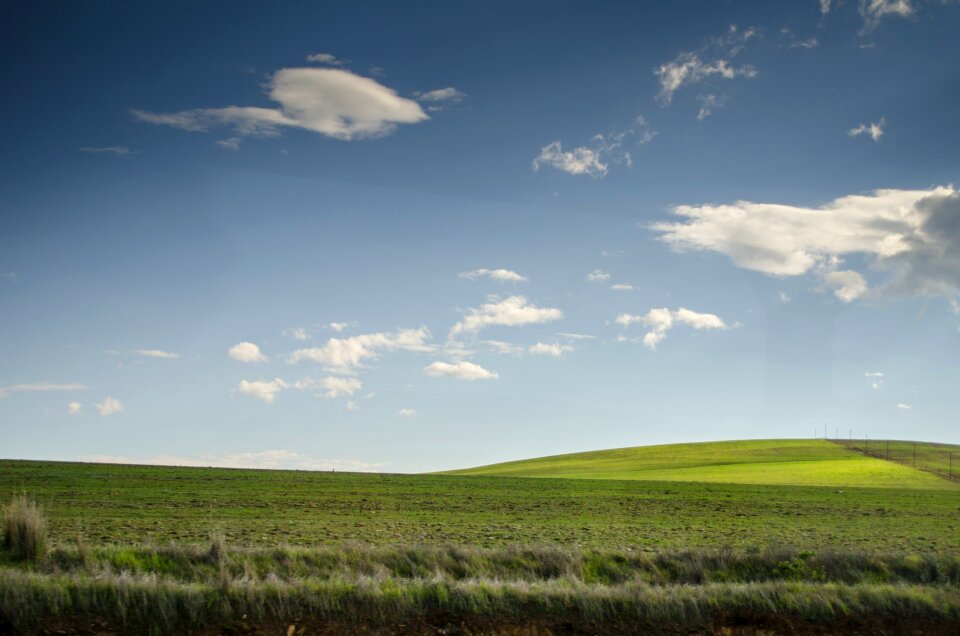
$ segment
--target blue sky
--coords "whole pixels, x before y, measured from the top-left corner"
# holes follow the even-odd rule
[[[678,441],[847,434],[960,442],[955,420],[960,317],[959,68],[960,5],[936,0],[680,3],[656,5],[539,2],[505,3],[237,4],[228,11],[213,3],[4,4],[0,48],[8,62],[0,136],[0,457],[354,470],[423,471],[580,450]]]

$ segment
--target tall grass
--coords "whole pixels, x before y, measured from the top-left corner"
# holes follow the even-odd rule
[[[3,548],[12,559],[22,561],[41,561],[46,556],[48,543],[46,521],[41,510],[36,503],[28,499],[24,494],[13,496],[9,504],[3,508]]]
[[[403,579],[360,577],[355,579],[234,581],[224,590],[213,584],[181,583],[150,574],[123,574],[106,576],[48,575],[8,569],[0,571],[0,615],[15,631],[30,632],[55,617],[103,621],[128,633],[177,633],[184,628],[219,627],[241,620],[257,623],[344,624],[372,628],[429,620],[455,620],[513,626],[539,622],[564,630],[580,626],[601,633],[634,633],[655,627],[661,630],[703,630],[715,621],[787,620],[823,625],[842,620],[895,621],[899,620],[960,621],[960,589],[952,587],[791,582],[787,581],[658,586],[635,583],[601,585],[566,579],[534,581]]]

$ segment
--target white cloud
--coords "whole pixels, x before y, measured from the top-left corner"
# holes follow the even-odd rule
[[[164,359],[176,359],[180,357],[179,354],[158,349],[141,349],[133,351],[135,354],[144,357]]]
[[[519,356],[527,352],[524,346],[514,344],[502,341],[494,340],[485,340],[483,343],[493,348],[498,354]]]
[[[859,11],[864,21],[864,29],[874,28],[882,19],[889,16],[908,17],[916,13],[917,7],[912,0],[860,0],[859,5]]]
[[[327,324],[327,327],[339,333],[357,325],[353,322],[331,322]]]
[[[324,397],[329,398],[336,398],[342,396],[351,396],[362,388],[362,383],[359,379],[352,377],[343,378],[339,377],[331,376],[317,380],[310,378],[305,378],[294,383],[294,388],[301,390],[315,390],[320,389],[325,390]]]
[[[278,136],[283,128],[300,128],[341,140],[350,140],[379,137],[390,133],[400,124],[418,123],[429,118],[416,101],[398,96],[395,91],[370,78],[360,76],[345,70],[330,68],[289,68],[276,71],[268,85],[270,98],[280,105],[276,108],[230,106],[219,108],[203,108],[170,113],[156,113],[140,110],[131,111],[132,117],[143,122],[174,127],[190,131],[204,131],[217,126],[231,126],[240,136]]]
[[[454,87],[445,87],[447,88],[437,89],[417,94],[417,97],[422,101],[433,102],[437,102],[455,100],[462,100],[466,95]]]
[[[216,141],[215,144],[220,147],[227,150],[235,151],[239,151],[242,139],[238,137],[231,137],[225,139]]]
[[[883,127],[886,121],[882,118],[879,122],[874,122],[869,124],[860,124],[858,127],[848,130],[847,134],[852,137],[863,135],[867,135],[875,142],[879,141],[884,133]]]
[[[106,397],[101,403],[95,403],[94,405],[98,413],[102,416],[107,416],[122,412],[124,408],[122,403],[120,401],[110,397]]]
[[[565,354],[574,350],[573,346],[557,343],[543,343],[539,342],[527,348],[530,354],[556,357],[561,357]]]
[[[869,289],[866,281],[860,273],[850,270],[844,270],[842,271],[831,271],[825,274],[824,281],[827,285],[833,289],[835,296],[843,302],[848,303],[863,295]]]
[[[191,457],[187,456],[161,455],[146,457],[139,457],[104,455],[88,455],[81,457],[81,461],[90,462],[106,463],[201,467],[210,466],[232,468],[277,469],[324,471],[337,470],[359,472],[373,472],[389,465],[385,463],[373,463],[347,458],[317,458],[288,450],[267,450],[263,451],[220,454],[205,454]]]
[[[533,161],[533,170],[538,171],[541,165],[547,165],[572,175],[581,175],[585,174],[595,178],[605,176],[610,166],[601,159],[601,151],[586,147],[578,147],[568,151],[563,151],[561,142],[559,140],[542,147],[540,154]]]
[[[904,403],[899,403],[895,405],[897,406],[896,407],[901,410],[908,410],[912,409],[912,405],[911,405]]]
[[[267,403],[272,403],[281,391],[290,387],[285,381],[279,378],[274,378],[273,380],[267,381],[258,380],[254,381],[241,380],[236,390],[240,394],[247,395],[261,400]]]
[[[649,128],[647,122],[642,116],[637,116],[633,127],[623,131],[606,135],[602,134],[595,134],[589,146],[582,146],[564,151],[561,141],[554,141],[542,147],[540,153],[532,162],[533,171],[539,171],[541,166],[552,167],[572,175],[588,175],[594,178],[601,178],[607,174],[611,164],[625,164],[628,168],[632,166],[632,157],[629,151],[625,149],[628,140],[638,134],[636,145],[644,145],[653,139],[657,133]]]
[[[495,379],[499,377],[498,373],[488,370],[477,364],[466,361],[462,361],[451,363],[437,361],[424,368],[428,376],[439,377],[445,376],[465,380],[470,380]]]
[[[742,77],[750,79],[756,77],[757,72],[751,65],[745,65],[738,67],[732,66],[728,60],[720,58],[704,62],[697,53],[693,52],[682,53],[672,61],[664,64],[654,70],[660,82],[661,87],[658,97],[665,105],[671,103],[674,93],[685,85],[696,84],[711,76],[716,76],[726,79],[733,79],[737,77]]]
[[[297,341],[307,341],[311,339],[310,335],[305,328],[301,327],[294,328],[288,328],[283,331],[283,335]]]
[[[323,65],[334,66],[344,66],[345,61],[339,59],[331,53],[314,53],[308,55],[306,59],[309,62]]]
[[[664,105],[670,104],[675,93],[684,86],[697,84],[712,77],[727,79],[733,79],[737,77],[754,78],[758,72],[750,65],[735,66],[731,62],[732,58],[736,57],[757,33],[752,29],[739,30],[736,26],[731,26],[723,36],[711,39],[697,51],[682,52],[672,61],[662,64],[653,71],[660,83],[660,89],[657,98]]]
[[[775,276],[797,276],[815,272],[845,302],[870,292],[862,272],[840,268],[845,256],[857,255],[866,258],[871,269],[889,275],[879,292],[895,296],[936,295],[955,300],[960,292],[960,195],[951,185],[924,190],[877,190],[867,194],[842,197],[815,208],[741,201],[728,205],[678,206],[672,211],[684,219],[676,223],[656,223],[651,228],[675,249],[711,251],[727,255],[737,266]]]
[[[360,409],[359,405],[355,402],[351,400],[346,402],[345,407],[347,411],[352,412]]]
[[[596,269],[591,272],[587,274],[586,279],[590,282],[601,282],[609,280],[611,276],[608,272],[598,269]]]
[[[414,417],[417,413],[415,409],[409,408],[402,408],[398,410],[398,414],[402,417],[406,418],[410,418]]]
[[[424,92],[417,92],[413,94],[419,101],[428,103],[427,109],[433,112],[443,110],[446,106],[462,102],[466,94],[453,87],[448,87]]]
[[[791,300],[790,296],[786,293],[782,291],[780,291],[778,297],[779,301],[783,304],[787,304],[791,302]]]
[[[635,289],[633,285],[621,283],[610,285],[610,289],[617,291],[631,291]]]
[[[28,392],[74,391],[85,390],[89,387],[82,384],[76,383],[66,383],[62,384],[47,382],[39,382],[37,383],[27,383],[8,386],[0,387],[0,400],[13,393]]]
[[[882,372],[866,372],[864,376],[870,379],[871,387],[876,390],[880,388],[883,384],[885,380],[885,374]]]
[[[541,308],[532,304],[523,296],[511,296],[505,299],[501,300],[494,296],[489,298],[490,301],[479,308],[470,308],[466,317],[451,328],[450,337],[463,333],[475,333],[489,326],[519,326],[549,322],[563,318],[563,312],[556,308]]]
[[[697,117],[698,121],[702,121],[712,114],[713,110],[722,106],[725,101],[723,99],[714,94],[704,94],[698,96],[697,99],[700,103],[700,108]]]
[[[262,354],[258,346],[253,343],[244,341],[232,346],[228,351],[228,356],[232,359],[241,362],[263,362],[267,360],[266,356]]]
[[[819,0],[821,14],[826,14],[830,12],[832,3],[831,0]]]
[[[73,415],[79,415],[82,411],[82,403],[78,402],[71,402],[67,404],[68,408],[68,414],[72,416]]]
[[[596,339],[596,336],[586,334],[572,333],[559,332],[555,335],[575,340],[589,340]]]
[[[81,152],[95,154],[104,154],[118,156],[131,156],[138,153],[124,146],[111,146],[107,147],[81,147],[77,149]]]
[[[383,351],[403,350],[424,352],[433,350],[433,347],[425,343],[431,335],[425,327],[417,329],[409,329],[399,330],[395,333],[379,333],[365,334],[344,338],[331,338],[321,347],[295,350],[288,358],[288,363],[296,363],[305,360],[313,361],[332,371],[351,375],[368,359],[374,359]]]
[[[655,350],[657,345],[664,340],[668,332],[677,324],[683,324],[698,330],[723,329],[730,327],[714,314],[696,312],[682,307],[674,311],[667,308],[652,308],[644,315],[636,315],[625,313],[618,315],[615,322],[625,328],[635,324],[646,325],[650,330],[643,336],[643,343],[649,348]]]
[[[528,280],[527,277],[521,275],[517,272],[501,268],[495,269],[480,268],[471,271],[459,273],[459,277],[474,280],[483,277],[487,277],[491,279],[503,282],[523,282]]]
[[[868,377],[884,377],[886,373],[880,372],[865,372],[865,376]]]

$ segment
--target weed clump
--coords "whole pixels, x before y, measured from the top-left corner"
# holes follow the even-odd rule
[[[10,502],[3,510],[3,548],[13,559],[21,561],[41,561],[47,555],[47,530],[46,521],[40,508],[37,504],[22,494],[13,496]]]

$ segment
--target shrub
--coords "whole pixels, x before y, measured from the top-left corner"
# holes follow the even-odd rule
[[[47,533],[46,522],[41,510],[34,502],[29,500],[25,495],[15,495],[4,509],[4,516],[3,547],[14,559],[24,561],[40,561],[47,555]]]

